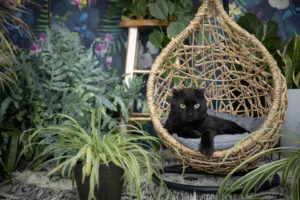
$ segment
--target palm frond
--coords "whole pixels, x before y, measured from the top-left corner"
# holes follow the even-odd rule
[[[39,10],[41,14],[38,17],[36,21],[37,21],[36,25],[33,26],[35,27],[32,27],[33,32],[36,34],[44,33],[49,25],[50,22],[49,21],[49,2],[48,0],[40,0],[39,5],[40,3],[40,8]]]

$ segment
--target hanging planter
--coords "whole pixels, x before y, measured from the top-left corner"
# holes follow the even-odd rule
[[[192,167],[196,169],[210,173],[226,174],[250,156],[255,154],[264,149],[273,148],[279,141],[279,131],[283,122],[287,104],[285,79],[280,72],[275,60],[261,43],[253,36],[237,25],[225,12],[219,0],[204,0],[195,17],[185,29],[173,39],[162,51],[153,64],[147,86],[147,98],[149,111],[154,127],[161,138],[172,148],[176,148],[180,154],[180,158]],[[206,98],[208,102],[216,112],[224,112],[241,117],[245,116],[254,118],[259,117],[265,117],[265,120],[258,130],[238,145],[229,149],[217,151],[210,158],[178,142],[164,127],[163,121],[168,115],[170,107],[169,100],[172,96],[172,91],[174,87],[179,88],[185,87],[206,88]],[[256,161],[244,166],[244,170],[252,168],[258,163]]]

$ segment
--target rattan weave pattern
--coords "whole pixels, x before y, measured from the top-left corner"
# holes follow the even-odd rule
[[[159,135],[171,149],[175,147],[181,155],[182,159],[189,165],[197,169],[210,173],[226,174],[248,157],[265,149],[273,148],[277,143],[279,138],[279,130],[283,122],[287,105],[286,88],[285,79],[281,74],[275,60],[261,43],[253,36],[237,25],[226,13],[218,0],[204,0],[203,4],[189,25],[164,48],[153,64],[147,84],[147,98],[150,115],[154,126]],[[239,145],[227,150],[217,151],[209,158],[177,142],[164,128],[161,120],[166,117],[169,111],[169,100],[174,88],[189,87],[206,88],[206,97],[209,106],[220,112],[228,112],[235,115],[256,117],[265,116],[266,120],[259,130]],[[255,162],[245,166],[245,169],[255,167]],[[229,153],[228,157],[224,158]]]

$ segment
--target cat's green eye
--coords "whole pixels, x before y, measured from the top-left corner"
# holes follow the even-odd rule
[[[183,109],[187,108],[186,107],[184,104],[180,104],[180,108]]]
[[[194,107],[194,109],[198,109],[200,106],[200,104],[195,104]]]

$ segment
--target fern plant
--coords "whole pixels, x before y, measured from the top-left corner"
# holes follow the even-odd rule
[[[20,31],[25,32],[30,35],[30,31],[27,25],[20,17],[17,13],[24,12],[25,8],[23,4],[24,2],[31,3],[30,0],[23,1],[13,0],[8,1],[0,1],[0,174],[5,175],[9,174],[13,171],[15,163],[15,159],[18,145],[17,144],[20,131],[18,130],[25,126],[23,123],[14,123],[23,116],[19,115],[24,111],[20,111],[19,102],[23,101],[19,97],[20,90],[17,86],[21,85],[17,75],[18,73],[17,66],[15,65],[16,51],[9,37],[9,29],[12,27],[16,27],[20,28]]]
[[[281,69],[286,79],[287,87],[289,89],[299,89],[300,87],[300,55],[299,57],[300,49],[300,36],[298,35],[294,35],[296,36],[291,37],[285,47],[283,53],[278,52],[283,62],[282,61]]]
[[[17,143],[20,133],[26,129],[37,127],[51,123],[61,123],[57,121],[48,120],[50,116],[55,113],[62,113],[67,114],[79,121],[81,126],[88,127],[88,118],[90,110],[95,107],[101,108],[104,124],[108,128],[114,127],[121,121],[120,118],[128,119],[129,109],[134,101],[140,101],[139,105],[145,105],[145,104],[139,91],[143,83],[141,78],[135,78],[130,81],[128,85],[124,83],[122,77],[116,71],[105,71],[94,54],[94,47],[87,48],[82,44],[78,35],[69,31],[66,27],[58,25],[48,30],[44,41],[33,45],[39,47],[38,51],[26,50],[22,49],[16,53],[16,59],[11,59],[12,64],[16,67],[16,73],[19,81],[10,88],[12,89],[0,93],[0,115],[1,143],[5,149],[1,149],[0,164],[4,165],[5,169],[9,174],[13,171],[17,149],[18,147]],[[15,152],[13,156],[10,152]]]
[[[47,30],[45,41],[38,44],[40,48],[38,52],[29,54],[23,53],[20,59],[19,65],[23,65],[27,60],[31,60],[31,64],[28,80],[32,93],[37,93],[43,104],[45,111],[42,113],[44,120],[54,113],[65,113],[77,119],[83,126],[87,126],[87,113],[94,107],[100,107],[108,128],[115,126],[119,123],[121,116],[126,122],[128,119],[129,111],[134,101],[142,102],[142,96],[140,93],[140,89],[143,83],[141,78],[135,78],[130,81],[128,85],[124,82],[122,77],[115,71],[106,71],[94,54],[94,43],[88,49],[81,43],[80,38],[77,33],[71,32],[63,25],[54,25],[52,28]]]

